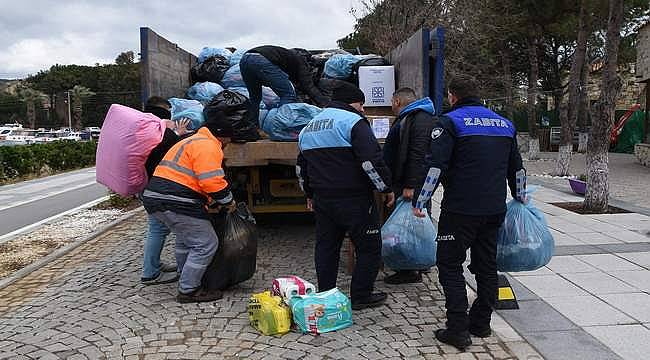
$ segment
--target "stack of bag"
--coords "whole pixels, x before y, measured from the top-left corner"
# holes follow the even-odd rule
[[[287,333],[293,328],[303,333],[317,334],[340,330],[352,325],[351,303],[347,296],[336,288],[325,292],[317,293],[314,285],[296,276],[290,276],[274,279],[271,291],[255,294],[250,298],[248,307],[250,324],[265,335],[277,335]]]

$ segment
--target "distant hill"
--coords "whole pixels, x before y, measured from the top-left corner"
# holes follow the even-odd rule
[[[4,92],[8,87],[21,81],[22,80],[4,79],[0,79],[0,92]]]

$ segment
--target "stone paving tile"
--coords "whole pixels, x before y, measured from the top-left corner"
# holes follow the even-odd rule
[[[647,360],[650,353],[650,330],[640,325],[620,325],[618,326],[597,326],[584,328],[589,333],[627,360]]]
[[[444,300],[435,270],[425,276],[423,284],[388,287],[378,279],[377,288],[389,292],[387,306],[354,312],[354,326],[338,332],[316,336],[291,333],[281,337],[262,336],[248,324],[247,303],[250,295],[269,287],[273,278],[294,273],[314,281],[313,252],[314,243],[313,224],[284,219],[282,227],[262,222],[259,228],[258,270],[252,279],[225,292],[223,299],[212,303],[194,304],[178,304],[175,300],[176,284],[144,286],[139,283],[146,218],[141,214],[0,291],[0,357],[20,358],[22,351],[30,358],[117,359],[300,359],[404,358],[423,359],[514,359],[524,353],[534,356],[540,356],[523,341],[505,342],[499,338],[476,339],[467,353],[460,353],[452,347],[440,344],[433,337],[433,331],[445,324]],[[339,285],[344,292],[348,293],[350,277],[344,274],[346,253],[342,257]],[[173,259],[173,239],[169,239],[163,254],[164,259]]]

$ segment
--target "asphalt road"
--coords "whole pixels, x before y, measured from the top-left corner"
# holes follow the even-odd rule
[[[0,187],[0,237],[22,228],[62,213],[103,197],[107,195],[107,188],[95,182],[95,168],[89,168]]]

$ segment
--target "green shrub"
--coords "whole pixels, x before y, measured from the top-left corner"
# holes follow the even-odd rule
[[[6,182],[14,179],[39,175],[45,166],[55,171],[61,171],[77,169],[94,165],[97,144],[95,141],[85,142],[69,141],[58,141],[42,144],[36,144],[13,146],[0,146],[0,182]]]

